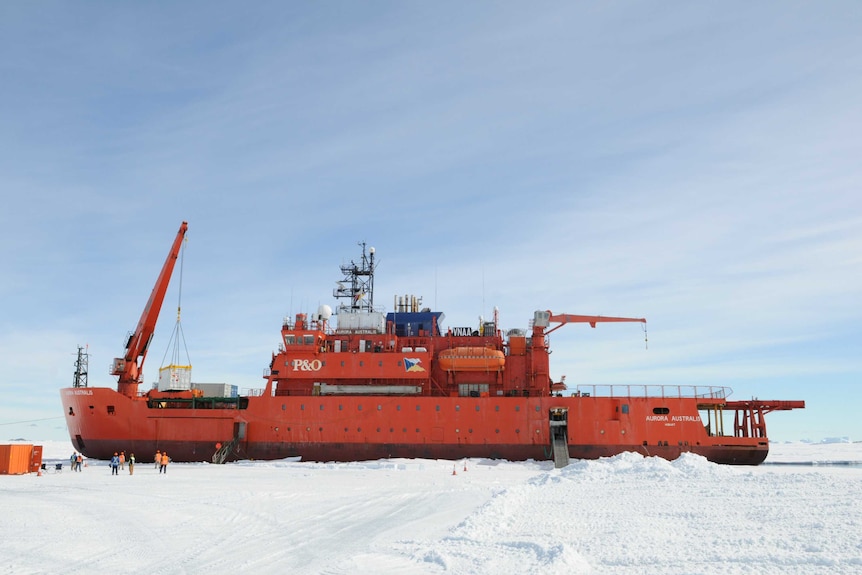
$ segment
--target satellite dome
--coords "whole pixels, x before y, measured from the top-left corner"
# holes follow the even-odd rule
[[[332,308],[328,305],[324,304],[319,306],[317,315],[319,319],[325,320],[327,321],[331,318],[332,314]]]

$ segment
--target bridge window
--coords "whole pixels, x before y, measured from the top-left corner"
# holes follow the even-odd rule
[[[115,406],[112,405],[108,405],[107,408],[107,413],[110,415],[114,415],[115,413]]]
[[[628,414],[629,412],[629,405],[627,404],[623,404],[622,406],[622,410],[621,410],[623,414]]]

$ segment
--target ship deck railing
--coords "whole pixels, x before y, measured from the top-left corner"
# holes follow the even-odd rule
[[[610,397],[619,398],[644,397],[675,398],[725,399],[732,394],[732,389],[722,386],[691,386],[669,385],[578,385],[573,395],[578,396]]]

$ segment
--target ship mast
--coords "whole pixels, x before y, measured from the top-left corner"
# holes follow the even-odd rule
[[[369,313],[373,311],[374,274],[375,263],[374,259],[375,247],[369,247],[366,251],[366,242],[358,242],[362,249],[362,256],[358,264],[352,260],[349,264],[341,265],[341,271],[345,278],[337,283],[338,287],[333,290],[333,297],[341,299],[345,299],[349,302],[339,304],[339,310],[352,313],[365,312]]]

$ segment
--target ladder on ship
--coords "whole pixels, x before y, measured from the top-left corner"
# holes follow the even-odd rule
[[[212,457],[212,463],[217,464],[223,464],[229,455],[236,447],[245,436],[246,423],[240,422],[234,422],[234,437],[227,443],[218,448]]]
[[[550,420],[549,418],[551,436],[553,457],[556,469],[566,467],[569,463],[568,439],[567,434],[567,409],[563,408],[552,408],[550,414]]]

